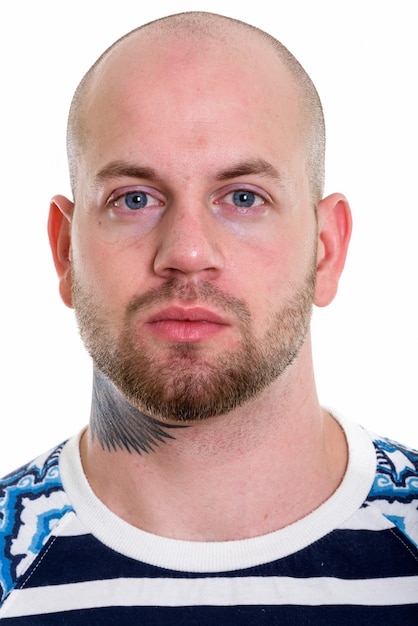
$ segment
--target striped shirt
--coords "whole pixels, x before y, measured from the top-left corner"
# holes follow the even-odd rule
[[[418,452],[372,434],[358,426],[343,421],[349,448],[349,464],[341,485],[329,499],[306,517],[280,530],[258,537],[243,540],[220,542],[188,542],[160,537],[137,529],[116,516],[93,494],[83,473],[79,453],[79,436],[74,438],[6,477],[0,484],[0,619],[7,625],[57,625],[124,624],[235,625],[355,624],[416,626],[418,622]]]

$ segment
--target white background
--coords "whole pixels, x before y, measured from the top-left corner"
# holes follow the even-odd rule
[[[152,0],[149,4],[138,1],[23,0],[0,3],[1,39],[0,162],[1,382],[0,475],[12,469],[77,431],[88,421],[92,367],[79,338],[72,313],[60,302],[46,235],[46,223],[49,200],[54,193],[69,194],[65,152],[66,117],[71,96],[82,75],[102,51],[118,37],[142,23],[167,14],[196,9],[222,13],[248,21],[270,32],[288,46],[309,72],[322,96],[328,127],[327,192],[341,191],[349,198],[354,218],[354,232],[349,257],[336,301],[328,308],[315,310],[313,323],[315,368],[321,401],[375,431],[418,447],[417,352],[417,279],[418,257],[417,234],[418,140],[418,0],[258,0],[254,2]]]

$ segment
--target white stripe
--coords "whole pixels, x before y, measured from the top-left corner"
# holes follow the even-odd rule
[[[0,611],[0,617],[18,617],[52,613],[56,612],[104,607],[138,607],[143,606],[170,607],[209,605],[216,606],[251,605],[292,605],[299,606],[340,605],[386,606],[418,603],[418,577],[410,577],[357,580],[345,580],[325,577],[306,579],[279,577],[249,577],[178,579],[115,579],[28,589],[14,591]]]

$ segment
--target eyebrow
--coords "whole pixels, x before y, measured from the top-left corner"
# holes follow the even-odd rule
[[[246,161],[240,162],[232,166],[221,171],[216,175],[216,179],[220,181],[242,176],[251,175],[262,175],[272,179],[282,184],[282,178],[279,172],[271,163],[260,158],[261,159],[253,159]]]
[[[100,183],[106,181],[112,178],[124,177],[153,179],[157,178],[156,172],[152,168],[134,165],[124,161],[112,161],[103,167],[95,176],[95,182]]]
[[[237,163],[216,173],[215,176],[216,180],[223,181],[243,176],[252,175],[261,175],[272,179],[279,183],[283,182],[280,173],[272,164],[265,160],[261,159],[251,159]],[[151,167],[135,165],[131,163],[119,160],[115,160],[105,165],[95,176],[95,181],[99,184],[113,178],[123,177],[136,178],[154,179],[158,178],[156,171]]]

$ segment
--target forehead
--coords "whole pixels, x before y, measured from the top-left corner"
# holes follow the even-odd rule
[[[204,101],[214,89],[221,104],[229,97],[228,105],[231,106],[231,98],[239,106],[249,107],[265,106],[268,101],[270,111],[282,106],[289,114],[299,112],[300,103],[295,82],[271,44],[267,45],[262,38],[243,28],[234,26],[217,36],[198,33],[172,33],[156,34],[145,29],[129,37],[116,46],[98,67],[92,77],[85,98],[85,116],[91,112],[90,123],[97,110],[105,108],[110,112],[128,107],[131,102],[138,103],[138,98],[144,107],[152,100],[161,107],[161,100],[180,111],[182,104],[201,94],[201,105],[204,110]],[[215,103],[211,97],[211,107]]]
[[[224,146],[235,144],[237,148],[248,146],[248,153],[244,158],[264,157],[271,160],[268,150],[281,146],[282,151],[299,142],[301,122],[299,95],[289,71],[272,48],[250,33],[240,30],[231,34],[223,33],[222,37],[169,34],[160,37],[147,33],[127,39],[117,46],[97,69],[90,81],[83,108],[83,168],[102,166],[103,162],[117,158],[135,158],[138,151],[156,156],[159,143],[165,142],[164,157],[167,167],[172,167],[176,157],[175,146],[179,147],[185,160],[189,149],[189,167],[193,162],[193,155],[201,151],[212,152],[214,162],[220,158]],[[254,154],[253,147],[263,143],[265,154]],[[171,149],[172,161],[167,160]]]

